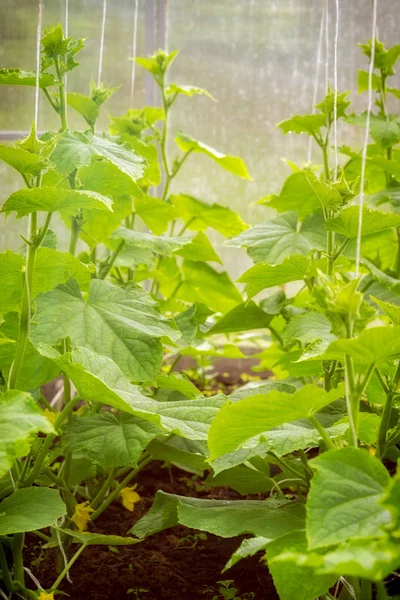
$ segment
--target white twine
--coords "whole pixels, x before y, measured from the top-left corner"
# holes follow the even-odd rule
[[[356,249],[356,258],[355,273],[356,279],[359,275],[359,270],[361,255],[361,241],[363,214],[365,179],[365,174],[367,153],[370,124],[370,118],[373,102],[373,94],[372,81],[374,66],[375,46],[375,42],[377,22],[377,0],[372,0],[373,12],[371,42],[371,54],[368,75],[368,104],[367,108],[365,132],[364,143],[362,152],[361,171],[360,184],[359,203],[358,223]]]
[[[329,83],[329,0],[325,0],[325,75],[326,93],[328,93]]]
[[[42,20],[42,5],[41,0],[38,0],[38,21],[37,26],[36,49],[36,77],[35,94],[34,117],[35,130],[38,131],[38,118],[39,108],[40,70],[40,50],[41,42]]]
[[[336,21],[335,26],[334,49],[334,121],[333,125],[334,133],[334,158],[335,162],[334,171],[334,180],[338,179],[337,178],[338,170],[338,155],[337,132],[337,108],[338,86],[338,49],[339,31],[340,9],[339,4],[339,0],[336,0]]]
[[[64,34],[66,38],[68,37],[69,33],[69,0],[65,0],[65,21]],[[65,89],[67,86],[67,74],[65,74]]]
[[[106,15],[107,9],[107,0],[103,0],[103,11],[101,29],[101,36],[100,45],[99,58],[98,77],[97,84],[100,88],[101,81],[103,61],[104,40],[105,34]]]
[[[133,106],[134,91],[135,83],[136,58],[137,52],[137,36],[138,20],[139,4],[139,0],[135,0],[134,22],[133,29],[133,34],[132,45],[133,49],[132,64],[131,76],[130,99],[130,105]]]
[[[312,114],[314,114],[316,110],[315,106],[317,102],[318,97],[319,83],[321,63],[322,53],[322,46],[324,27],[326,15],[326,9],[322,11],[321,17],[319,34],[317,51],[316,62],[316,75],[312,103]],[[309,136],[308,144],[307,163],[311,163],[312,155],[313,138]]]

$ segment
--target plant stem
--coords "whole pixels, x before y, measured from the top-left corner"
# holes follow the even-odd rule
[[[108,274],[113,266],[118,256],[122,250],[125,244],[125,240],[121,240],[118,246],[114,252],[110,255],[107,261],[104,266],[100,270],[98,278],[101,279],[105,279]]]
[[[361,579],[360,592],[360,600],[372,600],[372,582],[369,580],[363,579],[362,581]]]
[[[393,380],[389,388],[386,385],[386,399],[383,410],[379,427],[378,434],[377,444],[376,457],[382,459],[386,451],[387,441],[387,433],[390,425],[394,396],[400,375],[400,363],[399,363]]]
[[[314,416],[307,417],[312,424],[316,429],[317,429],[321,436],[328,450],[334,449],[336,448],[333,442],[329,437],[329,436],[327,432],[323,426],[318,420],[318,419]]]
[[[104,501],[95,511],[91,516],[91,521],[93,521],[104,512],[105,509],[119,496],[121,492],[138,473],[148,464],[154,459],[150,456],[141,461],[134,470],[129,473],[116,488]]]
[[[74,256],[76,252],[77,243],[79,238],[79,232],[80,228],[76,217],[72,217],[71,226],[71,234],[69,248],[69,252]]]
[[[396,278],[400,280],[400,227],[398,227],[397,229],[396,227],[397,243],[397,251],[395,264],[395,268]]]
[[[23,557],[22,553],[24,544],[24,533],[16,533],[13,537],[12,543],[12,547],[14,563],[14,577],[17,582],[23,586],[25,586],[25,574],[23,566]]]
[[[384,582],[381,581],[381,582],[376,583],[377,596],[377,600],[389,600]]]
[[[15,589],[15,588],[9,569],[6,556],[4,550],[3,545],[0,541],[0,566],[2,574],[2,578],[5,586],[8,592],[12,593]]]
[[[170,374],[173,372],[175,368],[182,356],[179,352],[175,357],[171,364],[171,365],[168,371],[168,374]]]
[[[95,509],[100,505],[110,488],[116,476],[116,469],[112,469],[103,484],[99,491],[91,503],[91,507]]]
[[[67,118],[66,101],[65,84],[64,77],[61,73],[60,65],[59,62],[58,57],[55,57],[54,62],[56,72],[57,76],[57,82],[59,89],[59,99],[60,97],[59,113],[61,121],[62,129],[64,131],[68,129]]]
[[[73,565],[85,549],[87,546],[87,544],[82,544],[66,565],[55,582],[54,583],[50,590],[50,592],[54,592],[58,587]]]

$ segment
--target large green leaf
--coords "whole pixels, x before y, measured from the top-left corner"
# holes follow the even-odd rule
[[[307,218],[303,223],[299,223],[296,212],[288,212],[268,222],[264,225],[257,225],[225,243],[231,247],[245,247],[250,257],[256,262],[266,262],[270,264],[279,264],[286,258],[294,254],[306,255],[315,249],[322,250],[326,248],[326,234],[323,230],[323,222],[322,215],[313,215]]]
[[[391,521],[390,513],[380,505],[385,489],[390,481],[390,476],[380,461],[363,450],[355,448],[341,448],[343,449],[329,451],[312,460],[310,464],[315,471],[307,501],[307,533],[310,549],[329,546],[350,540],[377,537],[384,534],[384,529]]]
[[[220,166],[226,170],[240,177],[251,180],[251,178],[244,162],[241,158],[224,154],[193,138],[182,132],[179,132],[175,139],[178,146],[182,152],[188,152],[188,151],[205,154],[213,160]]]
[[[178,215],[187,225],[188,229],[193,230],[205,230],[210,227],[227,237],[238,235],[248,227],[242,220],[239,215],[230,209],[215,203],[209,204],[188,195],[181,194],[177,196],[172,196],[171,201],[176,210]]]
[[[260,501],[251,501],[207,500],[167,494],[162,491],[158,491],[153,505],[148,513],[134,525],[130,532],[139,538],[143,538],[179,524],[189,527],[206,531],[221,537],[233,537],[246,533],[265,537],[270,540],[279,537],[292,529],[304,527],[304,508],[303,504],[271,499]]]
[[[155,460],[159,460],[176,464],[181,467],[193,470],[196,472],[202,472],[209,468],[205,461],[206,457],[198,452],[190,452],[177,446],[172,443],[175,440],[170,440],[168,443],[155,439],[150,444],[147,449],[148,451]],[[177,438],[181,441],[186,442],[183,438]]]
[[[66,514],[66,508],[57,490],[39,487],[20,488],[0,503],[0,535],[7,535],[38,530],[53,525],[60,518]]]
[[[242,301],[241,295],[230,279],[226,272],[218,272],[208,265],[204,263],[184,260],[182,267],[183,281],[176,295],[176,298],[192,303],[197,302],[202,303],[216,312],[226,313],[237,305]]]
[[[268,328],[269,325],[274,315],[269,315],[252,301],[240,304],[220,318],[213,327],[208,331],[208,335],[211,335],[221,333],[229,333],[245,331],[250,331],[256,329]]]
[[[389,117],[370,114],[368,118],[370,136],[383,148],[389,148],[400,142],[400,123],[398,117],[388,116]],[[352,124],[364,127],[366,126],[367,117],[366,113],[355,115],[355,114],[347,116],[346,121]]]
[[[209,398],[201,397],[193,400],[158,402],[144,395],[142,391],[138,386],[132,385],[113,361],[107,357],[98,355],[88,349],[82,348],[72,352],[70,357],[66,356],[58,359],[59,366],[70,378],[77,388],[80,395],[88,400],[100,401],[117,409],[157,424],[169,433],[173,433],[189,439],[200,440],[206,440],[209,426],[220,408],[227,399],[222,395]]]
[[[326,348],[334,338],[331,332],[332,325],[328,318],[323,314],[315,311],[310,311],[296,316],[290,320],[284,331],[284,338],[286,345],[294,340],[301,342],[303,344],[309,344],[320,340],[326,344]]]
[[[239,465],[213,475],[211,474],[205,479],[205,484],[211,487],[231,487],[242,495],[266,493],[274,487],[275,481],[264,473],[252,467],[245,465]]]
[[[170,204],[152,196],[144,196],[135,198],[135,211],[145,223],[152,232],[157,235],[161,235],[167,230],[169,222],[179,217],[180,215],[176,207],[175,207]]]
[[[352,356],[357,362],[364,364],[367,363],[379,363],[395,359],[400,357],[400,327],[396,326],[391,328],[385,327],[376,327],[363,330],[357,338],[336,340],[330,344],[323,357],[329,359],[342,359],[345,354]]]
[[[324,596],[334,584],[337,577],[333,575],[317,575],[311,567],[297,565],[295,561],[288,558],[281,561],[273,560],[285,553],[301,553],[307,551],[307,539],[304,531],[293,531],[271,542],[266,549],[267,553],[268,567],[273,578],[275,586],[278,592],[280,600],[312,600]]]
[[[330,209],[336,209],[342,202],[342,198],[338,190],[317,179],[313,173],[309,171],[299,171],[290,175],[286,180],[279,195],[273,195],[267,198],[267,204],[280,212],[294,211],[298,212],[300,219],[324,207]]]
[[[389,229],[400,226],[400,215],[391,213],[387,213],[364,206],[362,217],[362,228],[361,233],[363,236],[377,233]],[[326,228],[330,231],[334,231],[347,237],[356,239],[358,230],[359,210],[358,206],[350,206],[345,208],[336,216],[326,220]]]
[[[90,272],[87,267],[69,253],[64,253],[45,247],[40,247],[37,252],[31,291],[29,292],[32,300],[40,293],[44,293],[52,289],[57,285],[66,281],[71,277],[76,278],[82,288],[86,289],[90,281]],[[0,255],[0,278],[4,286],[0,299],[0,314],[13,311],[19,311],[22,298],[24,282],[24,258],[8,250]]]
[[[38,406],[29,394],[13,390],[0,394],[0,478],[10,469],[15,459],[29,452],[29,446],[28,442],[30,435],[38,432],[51,433],[54,431],[53,427],[46,417],[42,415]],[[1,521],[1,509],[0,511],[0,523]]]
[[[22,148],[17,148],[12,146],[0,145],[0,160],[6,163],[23,175],[39,175],[40,173],[47,165],[43,158]]]
[[[246,284],[246,291],[249,298],[253,297],[262,290],[294,281],[301,281],[306,277],[311,265],[309,258],[301,255],[294,255],[287,257],[280,265],[271,265],[264,263],[259,263],[255,265],[248,270],[240,277],[238,281]]]
[[[37,296],[35,318],[31,331],[31,338],[34,344],[44,343],[53,345],[68,336],[73,344],[84,346],[113,359],[127,376],[136,381],[152,380],[159,370],[162,358],[162,347],[160,339],[165,336],[174,340],[180,336],[173,321],[164,317],[159,313],[157,304],[140,286],[128,285],[120,288],[102,280],[92,280],[87,301],[83,299],[75,280],[70,280],[65,284],[59,285],[53,291]]]
[[[71,420],[63,436],[63,440],[67,451],[76,452],[83,452],[88,459],[106,469],[112,469],[118,467],[135,467],[143,451],[152,439],[160,433],[160,429],[154,424],[123,413],[116,415],[110,412],[99,414],[94,414],[87,417],[76,417]]]
[[[37,74],[33,71],[28,71],[16,68],[9,68],[7,69],[0,69],[0,84],[11,85],[23,85],[35,87],[37,82]],[[39,76],[39,87],[44,88],[56,85],[56,82],[52,74],[44,73]]]
[[[141,178],[143,174],[143,159],[132,150],[113,142],[106,138],[89,133],[72,132],[68,131],[62,135],[55,148],[50,158],[60,173],[67,174],[80,167],[90,165],[94,158],[102,158],[112,163],[122,172],[128,175],[135,181]]]
[[[289,423],[295,420],[312,416],[323,407],[340,397],[342,390],[337,388],[328,393],[324,390],[313,385],[308,385],[291,394],[274,390],[265,395],[259,394],[243,399],[237,402],[224,404],[211,426],[208,439],[209,447],[212,459],[236,449],[247,440],[273,429],[285,423]]]
[[[95,192],[87,191],[62,189],[54,187],[46,187],[36,188],[25,188],[13,193],[7,200],[3,206],[2,211],[6,213],[16,211],[18,219],[32,212],[40,211],[51,212],[59,211],[74,216],[83,208],[85,208],[108,211],[112,211],[112,201],[107,197]]]

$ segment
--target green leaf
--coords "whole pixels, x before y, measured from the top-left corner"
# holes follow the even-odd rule
[[[400,123],[398,117],[388,116],[388,117],[371,114],[369,117],[369,129],[371,136],[377,144],[378,144],[383,148],[389,148],[397,144],[400,140]],[[358,115],[351,115],[347,117],[346,121],[352,124],[364,127],[366,126],[366,113]]]
[[[135,210],[136,212],[154,234],[159,235],[163,234],[168,229],[168,223],[173,220],[178,218],[180,215],[177,208],[168,203],[151,196],[145,195],[144,196],[135,198]]]
[[[169,433],[173,433],[189,439],[200,440],[206,440],[209,426],[219,409],[226,400],[224,396],[205,398],[200,397],[193,400],[158,402],[144,395],[139,387],[131,384],[118,367],[111,359],[96,354],[90,350],[81,348],[72,352],[71,356],[62,357],[57,360],[60,367],[72,380],[80,395],[86,399],[97,402],[101,398],[102,403],[107,404],[117,409],[154,423]]]
[[[172,95],[179,94],[191,97],[195,95],[204,95],[211,99],[211,100],[216,101],[212,94],[205,89],[190,85],[180,85],[173,83],[166,88],[167,95]]]
[[[265,395],[259,394],[243,399],[237,402],[224,404],[212,424],[210,429],[208,441],[211,456],[213,460],[217,457],[236,449],[247,440],[271,430],[285,423],[289,423],[295,420],[312,416],[319,410],[339,397],[342,392],[339,388],[328,393],[324,390],[314,385],[307,385],[292,394],[274,390]]]
[[[29,446],[28,441],[31,435],[38,432],[51,433],[54,431],[53,427],[46,417],[43,416],[38,406],[29,394],[13,390],[0,394],[0,479],[11,468],[15,459],[29,452]],[[0,507],[0,524],[1,520],[1,505]],[[0,349],[2,344],[0,339]]]
[[[98,533],[80,532],[66,528],[58,531],[60,531],[72,538],[72,542],[83,544],[86,546],[96,545],[117,546],[123,546],[132,545],[138,543],[137,538],[119,536],[117,535],[107,535]]]
[[[179,132],[175,139],[176,142],[181,151],[186,153],[188,151],[205,154],[217,163],[221,167],[237,176],[250,180],[252,179],[249,174],[246,166],[244,162],[241,158],[224,154],[210,147],[203,143],[192,138],[183,132]]]
[[[362,218],[362,229],[361,233],[363,236],[377,233],[389,229],[400,226],[400,215],[391,213],[387,213],[364,206]],[[334,231],[347,237],[352,238],[356,238],[358,229],[359,211],[358,206],[351,206],[342,210],[337,216],[327,219],[326,224],[327,231]]]
[[[358,70],[358,92],[359,94],[363,92],[368,91],[369,87],[369,72],[362,70]],[[381,80],[379,76],[373,73],[372,76],[372,89],[377,92],[380,88],[380,84]]]
[[[230,247],[245,247],[250,257],[256,262],[266,262],[270,264],[281,264],[285,258],[294,254],[306,255],[315,249],[322,250],[326,248],[326,234],[323,230],[323,220],[322,215],[311,215],[302,223],[298,222],[297,212],[289,212],[269,221],[264,225],[257,225],[225,243]]]
[[[202,530],[223,537],[234,537],[246,533],[262,536],[270,540],[280,536],[294,528],[303,528],[304,506],[299,503],[294,503],[272,499],[261,501],[251,501],[207,500],[168,494],[158,491],[153,505],[148,513],[134,525],[130,532],[141,539],[155,533],[180,524],[188,527]]]
[[[208,335],[223,333],[230,333],[246,331],[250,331],[256,329],[268,328],[273,316],[269,315],[252,301],[240,304],[220,318],[213,327],[208,331]]]
[[[400,355],[400,327],[375,327],[363,330],[357,338],[349,339],[342,339],[332,342],[324,354],[324,359],[342,359],[345,354],[351,356],[358,362],[362,364],[371,363],[377,364],[398,358]]]
[[[168,443],[155,439],[149,445],[147,449],[155,461],[156,460],[163,460],[164,462],[173,463],[185,468],[189,468],[194,470],[197,472],[201,472],[209,468],[205,460],[206,457],[202,454],[187,451],[173,445],[171,439]],[[181,441],[186,441],[181,438],[178,439]]]
[[[179,51],[175,51],[168,53],[162,50],[160,50],[153,55],[145,57],[136,57],[135,61],[151,73],[154,77],[158,83],[162,84],[162,78],[163,74],[167,71],[176,57],[179,53]]]
[[[278,125],[284,134],[291,133],[306,133],[311,136],[314,133],[318,133],[320,128],[326,126],[326,114],[313,114],[311,115],[297,115],[289,119],[281,121]]]
[[[208,265],[202,262],[198,263],[193,261],[184,260],[182,267],[183,281],[175,297],[188,302],[197,302],[202,303],[216,312],[226,313],[237,305],[242,301],[241,295],[230,279],[226,272],[218,272]]]
[[[388,315],[391,321],[395,325],[400,325],[400,306],[387,302],[378,299],[373,296],[369,296],[381,309],[386,315]]]
[[[152,439],[160,434],[160,429],[154,424],[123,413],[116,415],[110,412],[95,414],[86,417],[75,417],[70,421],[62,438],[67,452],[81,452],[91,461],[99,465],[104,469],[109,470],[119,467],[135,467],[141,455]]]
[[[159,313],[157,304],[140,286],[128,285],[124,287],[117,287],[106,281],[95,279],[91,281],[89,295],[86,302],[82,297],[78,287],[74,280],[58,286],[53,291],[37,296],[35,319],[31,331],[31,339],[35,345],[42,343],[54,345],[68,336],[73,344],[84,346],[113,359],[127,376],[136,381],[152,380],[160,368],[162,353],[161,337],[168,337],[173,340],[178,338],[179,334],[173,321],[164,317]]]
[[[234,566],[238,562],[244,558],[253,556],[260,551],[264,550],[270,541],[270,539],[259,536],[251,538],[244,539],[236,551],[232,555],[222,571],[223,573]]]
[[[76,54],[80,52],[84,46],[84,39],[79,39],[73,40],[71,37],[65,38],[61,25],[58,24],[54,27],[49,27],[44,30],[44,34],[41,40],[42,50],[42,70],[48,69],[49,67],[54,65],[57,59],[61,74],[73,69],[79,64],[75,59]]]
[[[20,488],[0,503],[0,535],[7,535],[32,531],[39,530],[54,524],[57,520],[65,515],[67,511],[58,491],[53,489],[38,487]]]
[[[113,199],[112,207],[113,213],[82,208],[82,218],[83,226],[79,236],[91,247],[106,241],[111,234],[120,224],[123,219],[131,214],[133,209],[132,198],[142,195],[140,188],[130,177],[121,171],[111,162],[95,160],[90,166],[81,168],[79,172],[79,178],[84,189],[95,192]],[[68,226],[71,220],[68,219]]]
[[[267,206],[274,208],[279,212],[296,211],[301,219],[324,207],[328,209],[336,210],[343,202],[342,197],[338,190],[319,180],[313,173],[308,170],[304,170],[292,174],[286,179],[279,195],[273,195],[267,198]]]
[[[0,69],[0,84],[11,85],[23,85],[35,87],[37,74],[33,71],[28,71],[16,68],[11,68],[7,69]],[[43,89],[50,86],[55,86],[56,82],[52,74],[46,73],[41,73],[39,79],[39,87]]]
[[[400,476],[398,471],[391,481],[381,503],[388,511],[392,513],[394,529],[398,529],[400,524]]]
[[[135,181],[141,178],[143,174],[143,159],[132,150],[113,142],[106,138],[97,136],[91,133],[72,132],[68,131],[63,134],[57,144],[50,158],[56,167],[58,172],[64,174],[69,174],[74,170],[81,167],[90,165],[94,158],[103,158],[115,165],[121,172],[127,174]]]
[[[270,265],[263,263],[259,263],[249,269],[240,277],[238,281],[246,284],[246,291],[249,298],[253,297],[262,290],[294,281],[301,281],[306,277],[311,265],[309,258],[299,255],[293,255],[288,257],[279,265]]]
[[[318,340],[325,342],[327,347],[334,337],[331,333],[332,325],[328,318],[321,313],[311,311],[296,316],[290,320],[284,331],[284,339],[286,344],[287,344],[294,340],[300,341],[303,344],[309,344]]]
[[[171,390],[179,392],[189,398],[195,398],[202,395],[199,389],[189,380],[183,375],[179,373],[172,373],[168,375],[158,375],[155,380],[155,382],[158,388]]]
[[[383,535],[385,526],[390,523],[390,514],[380,505],[385,489],[390,481],[390,476],[380,461],[363,450],[355,448],[341,448],[343,449],[329,451],[312,460],[309,465],[317,471],[312,480],[307,502],[307,535],[311,549],[333,545],[352,539],[365,539]]]
[[[263,473],[253,468],[243,465],[239,465],[214,475],[210,474],[205,480],[205,484],[211,487],[230,487],[243,495],[264,493],[270,491],[274,485],[274,480]]]
[[[307,552],[307,539],[304,531],[293,531],[271,542],[267,547],[267,554],[268,566],[274,581],[280,600],[312,600],[324,596],[334,584],[336,580],[336,576],[328,575],[317,575],[311,567],[297,565],[295,561],[284,557],[282,561],[273,560],[285,553],[296,552]]]
[[[80,114],[83,116],[86,121],[90,126],[94,126],[99,116],[100,110],[100,106],[90,98],[83,94],[77,93],[73,93],[69,92],[67,95],[67,102],[69,106],[70,106]]]
[[[25,188],[13,193],[4,204],[1,212],[9,213],[16,210],[18,219],[32,212],[40,211],[49,212],[53,212],[60,211],[69,215],[74,216],[78,213],[81,208],[87,208],[112,212],[112,200],[95,192],[70,189],[62,189],[54,187],[46,187],[36,188]]]
[[[36,176],[40,174],[43,169],[47,166],[47,162],[41,157],[22,148],[17,148],[12,146],[0,145],[0,159],[23,175],[32,175]]]
[[[176,254],[189,261],[212,262],[217,262],[221,264],[221,260],[215,251],[208,238],[201,230],[194,237],[190,238],[188,243],[181,248],[175,251]]]
[[[171,201],[176,210],[178,215],[185,223],[190,230],[205,230],[210,227],[227,237],[238,235],[248,227],[241,219],[239,215],[230,209],[215,203],[209,204],[190,196],[182,194],[171,197]]]

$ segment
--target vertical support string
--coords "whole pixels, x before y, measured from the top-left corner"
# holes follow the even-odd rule
[[[321,17],[319,34],[317,51],[316,64],[316,75],[313,94],[312,105],[312,114],[316,112],[315,106],[317,102],[318,96],[319,83],[321,66],[322,52],[322,43],[323,39],[324,27],[326,16],[326,6],[322,11]],[[307,163],[310,164],[312,157],[312,152],[313,138],[309,136],[308,144]]]
[[[132,45],[133,49],[132,64],[131,76],[130,99],[130,106],[133,106],[134,91],[135,83],[136,56],[137,54],[137,38],[138,20],[139,4],[139,0],[135,0],[134,22],[133,27],[133,34]]]
[[[334,48],[334,115],[334,121],[333,125],[334,133],[334,159],[335,163],[334,170],[334,180],[338,179],[337,178],[338,172],[338,155],[337,132],[337,108],[338,86],[338,52],[339,30],[340,11],[339,0],[336,0],[336,21],[335,25]]]
[[[329,87],[329,0],[325,0],[325,79],[326,93],[328,93]]]
[[[69,0],[65,0],[65,23],[64,32],[65,38],[67,38],[69,34]],[[65,74],[65,90],[67,87],[67,74]]]
[[[373,12],[372,23],[371,46],[371,53],[368,74],[368,102],[366,118],[365,135],[362,153],[361,170],[360,182],[358,222],[356,248],[356,260],[355,273],[356,279],[359,275],[359,270],[361,255],[361,241],[363,214],[365,179],[365,174],[367,153],[370,124],[370,119],[373,101],[373,93],[372,80],[374,67],[375,45],[377,22],[377,4],[378,0],[372,0],[372,8]]]
[[[101,38],[100,42],[99,61],[98,73],[97,86],[100,87],[101,81],[103,61],[104,40],[105,34],[106,15],[107,11],[107,0],[103,0],[103,11],[101,27]]]
[[[34,116],[34,120],[35,130],[38,131],[38,120],[39,106],[40,72],[40,48],[41,42],[42,20],[42,5],[41,0],[38,0],[38,20],[37,25],[36,48],[36,78],[35,93]]]

